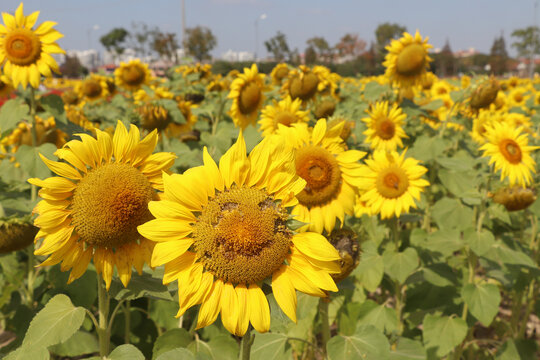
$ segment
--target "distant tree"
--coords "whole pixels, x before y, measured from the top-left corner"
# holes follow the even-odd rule
[[[433,55],[434,59],[433,66],[438,76],[444,77],[449,76],[453,76],[456,72],[456,60],[451,49],[448,39],[446,42],[443,48],[440,53]]]
[[[152,33],[152,48],[158,55],[176,63],[178,62],[177,55],[177,49],[180,47],[176,38],[176,34],[172,33],[164,33],[158,30]]]
[[[215,37],[209,28],[201,26],[186,29],[186,38],[184,46],[190,54],[194,56],[197,60],[202,61],[211,58],[210,51],[217,45],[217,41]]]
[[[276,35],[268,40],[264,42],[267,51],[273,55],[275,61],[280,62],[287,58],[291,61],[291,55],[292,55],[290,50],[286,39],[286,35],[278,31]]]
[[[380,54],[384,54],[384,50],[385,46],[389,44],[392,39],[397,39],[402,36],[403,32],[407,31],[405,26],[400,25],[395,23],[384,22],[386,23],[379,24],[375,31],[375,35],[377,44],[377,50]]]
[[[534,26],[530,26],[526,28],[514,30],[510,36],[518,38],[518,40],[513,42],[512,45],[518,52],[519,56],[525,57],[529,57],[540,53],[540,31],[538,27]]]
[[[62,75],[68,78],[76,78],[81,77],[88,74],[88,70],[81,64],[77,56],[70,56],[66,55],[64,63],[60,67],[60,71]]]
[[[307,45],[313,49],[316,53],[317,61],[328,62],[332,61],[333,50],[328,43],[323,37],[314,37],[307,40]]]
[[[315,50],[312,46],[308,46],[305,51],[304,54],[304,60],[305,64],[309,64],[310,65],[316,63],[317,59],[317,54]]]
[[[506,48],[504,37],[501,35],[500,37],[495,39],[491,48],[490,55],[489,64],[492,72],[497,75],[502,75],[507,71],[508,55]]]
[[[133,49],[138,56],[142,57],[146,57],[151,55],[153,51],[151,43],[152,41],[153,34],[159,31],[157,27],[151,28],[146,24],[141,22],[137,23],[133,22],[132,25],[132,29],[129,35],[129,47]]]
[[[101,44],[105,47],[107,51],[111,52],[115,58],[123,53],[125,49],[124,45],[127,37],[128,37],[129,33],[126,29],[122,28],[114,28],[108,33],[102,36],[100,39]]]
[[[359,34],[353,34],[347,33],[341,38],[339,42],[335,47],[339,55],[343,57],[344,56],[356,57],[360,55],[364,50],[366,46],[366,42],[359,38]]]

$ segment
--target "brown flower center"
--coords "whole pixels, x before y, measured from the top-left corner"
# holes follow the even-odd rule
[[[133,64],[127,66],[123,68],[121,75],[122,79],[127,85],[132,86],[140,86],[145,82],[146,74],[144,70],[141,65],[137,64]]]
[[[517,164],[521,162],[522,158],[522,153],[520,147],[514,140],[508,139],[503,139],[499,144],[499,148],[503,156],[512,164]]]
[[[262,101],[262,92],[260,86],[254,82],[250,82],[242,89],[240,93],[239,104],[239,108],[241,113],[245,115],[249,114],[257,110]]]
[[[256,188],[240,187],[234,187],[217,194],[215,198],[211,199],[203,210],[194,226],[193,236],[195,250],[205,268],[224,281],[236,284],[252,284],[266,279],[281,266],[289,251],[291,244],[292,232],[286,227],[287,212],[264,191]]]
[[[136,227],[153,218],[148,209],[148,203],[153,197],[155,192],[148,180],[140,171],[128,164],[118,163],[112,163],[92,170],[80,181],[74,193],[72,204],[72,222],[78,235],[88,244],[103,248],[116,248],[128,242],[136,241],[139,237]]]
[[[339,193],[341,186],[341,172],[336,159],[330,152],[320,147],[314,146],[307,146],[298,150],[296,156],[296,171],[298,175],[304,179],[307,183],[302,192],[296,195],[300,203],[307,206],[316,206],[325,204],[335,198]]]
[[[102,92],[102,88],[100,82],[94,79],[90,78],[88,79],[87,79],[83,82],[81,90],[84,95],[89,98],[92,99],[98,98],[101,94]]]
[[[4,49],[8,60],[15,65],[23,66],[27,66],[34,63],[39,59],[41,52],[41,42],[38,36],[34,34],[30,29],[18,28],[8,32],[4,41]]]
[[[384,120],[380,121],[377,122],[376,127],[376,132],[377,136],[384,140],[388,140],[393,138],[395,134],[395,126],[394,122],[389,119],[385,118]]]
[[[409,183],[408,177],[404,170],[396,165],[390,165],[389,167],[381,171],[380,172],[376,180],[376,187],[380,195],[388,199],[397,198],[401,196],[408,189]]]
[[[426,52],[423,46],[417,43],[406,46],[399,54],[397,60],[397,64],[396,69],[398,74],[405,76],[415,76],[420,74],[425,69],[426,57]]]
[[[138,112],[141,116],[141,127],[150,131],[154,129],[162,130],[166,128],[171,121],[168,111],[164,107],[157,105],[147,104],[142,106],[137,109]]]
[[[287,111],[280,111],[282,112],[278,112],[275,118],[275,122],[277,126],[277,124],[282,124],[286,126],[292,126],[290,125],[297,122],[296,116]]]

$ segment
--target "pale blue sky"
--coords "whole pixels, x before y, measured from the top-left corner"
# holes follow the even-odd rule
[[[306,46],[306,40],[314,36],[324,36],[332,46],[347,32],[357,33],[368,42],[374,39],[374,31],[378,24],[388,21],[405,25],[410,32],[418,29],[423,36],[429,36],[431,45],[442,48],[447,38],[454,51],[473,47],[483,52],[489,51],[495,37],[503,32],[509,53],[516,54],[510,45],[513,39],[509,36],[513,30],[527,26],[534,22],[534,0],[456,0],[452,1],[432,0],[378,0],[370,1],[336,0],[332,1],[310,0],[185,0],[187,27],[201,25],[209,27],[216,36],[218,44],[212,55],[219,56],[229,49],[237,51],[255,51],[255,20],[262,14],[266,14],[268,18],[259,21],[259,55],[265,55],[264,41],[275,35],[278,30],[286,34],[289,46],[303,52]],[[42,11],[37,23],[47,20],[58,21],[57,29],[66,36],[58,42],[63,48],[82,50],[90,47],[102,50],[98,38],[114,27],[124,27],[130,31],[132,22],[144,22],[151,26],[158,26],[164,31],[177,33],[180,39],[181,27],[181,0],[25,0],[25,14],[38,10]],[[13,12],[19,4],[19,0],[1,0],[0,11]],[[99,25],[99,30],[93,30],[94,25]]]

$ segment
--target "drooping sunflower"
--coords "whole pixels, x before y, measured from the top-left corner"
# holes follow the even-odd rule
[[[274,85],[281,85],[282,81],[288,76],[289,72],[289,68],[287,64],[285,63],[278,63],[272,70],[270,76]]]
[[[120,279],[126,287],[131,278],[132,266],[141,274],[144,263],[149,261],[154,244],[140,236],[137,231],[137,226],[152,218],[147,204],[157,196],[156,190],[163,190],[162,172],[167,171],[174,162],[175,155],[163,152],[152,154],[158,140],[157,132],[153,131],[141,141],[139,131],[133,124],[128,132],[124,125],[119,121],[113,136],[96,128],[97,139],[85,134],[80,134],[81,140],[72,140],[55,153],[63,162],[52,161],[41,156],[46,165],[59,176],[41,180],[36,178],[28,179],[30,183],[41,187],[39,194],[42,199],[33,210],[39,215],[33,223],[40,228],[35,240],[44,239],[40,247],[35,251],[35,255],[51,255],[41,265],[52,265],[62,262],[61,269],[65,271],[71,268],[69,283],[83,275],[92,257],[98,273],[102,276],[109,289],[115,265]]]
[[[535,166],[535,162],[529,153],[539,148],[536,146],[528,146],[528,138],[527,134],[522,133],[522,128],[513,126],[505,122],[495,122],[486,128],[485,136],[488,142],[479,149],[483,151],[483,157],[490,157],[489,164],[494,164],[495,171],[501,170],[501,181],[508,176],[510,185],[518,184],[524,187],[532,182],[532,173],[536,173]]]
[[[401,38],[397,40],[392,40],[390,44],[386,48],[388,52],[383,63],[386,68],[385,76],[389,78],[391,82],[400,87],[408,87],[418,85],[422,83],[426,75],[429,64],[432,60],[428,54],[428,50],[433,47],[427,43],[428,37],[423,40],[418,31],[413,36],[406,31]]]
[[[369,116],[361,120],[366,123],[367,129],[362,133],[367,136],[366,140],[372,149],[383,149],[387,151],[394,151],[398,147],[403,147],[402,138],[408,138],[402,126],[406,116],[399,107],[394,103],[390,109],[388,101],[378,102],[372,105],[371,109],[366,111]]]
[[[334,227],[337,219],[343,224],[345,214],[352,215],[354,210],[355,196],[357,194],[361,165],[358,161],[364,156],[365,152],[354,150],[347,150],[344,142],[340,135],[343,129],[344,122],[328,130],[326,119],[320,119],[311,132],[305,123],[295,124],[291,127],[280,126],[277,135],[285,139],[289,145],[296,149],[295,161],[297,174],[306,181],[306,187],[297,195],[298,203],[292,212],[296,219],[307,224],[299,229],[303,231],[313,231],[321,233],[325,230],[329,233]]]
[[[55,53],[66,53],[54,42],[64,36],[52,27],[57,24],[51,21],[47,21],[43,23],[34,30],[33,28],[39,15],[39,10],[27,16],[24,16],[23,9],[23,3],[21,3],[15,12],[15,16],[7,13],[2,13],[4,25],[0,25],[0,66],[3,66],[3,73],[10,78],[15,89],[20,83],[25,89],[29,83],[34,89],[39,86],[41,75],[48,77],[52,76],[51,70],[59,74],[58,64],[50,54]]]
[[[267,137],[247,156],[244,140],[241,133],[238,140],[221,158],[218,167],[205,148],[203,152],[204,165],[187,170],[183,175],[164,175],[164,192],[159,201],[151,201],[148,208],[156,218],[138,227],[144,237],[156,242],[152,256],[151,266],[165,265],[163,283],[169,283],[177,279],[179,286],[178,296],[180,308],[176,317],[183,315],[188,308],[200,304],[197,329],[215,322],[219,312],[223,324],[228,331],[239,336],[244,335],[250,322],[258,332],[268,331],[270,324],[270,312],[268,302],[261,288],[262,282],[268,279],[277,302],[286,315],[296,322],[296,290],[315,296],[324,297],[327,291],[337,291],[330,274],[339,271],[337,264],[338,254],[322,235],[311,233],[294,233],[288,226],[289,215],[286,209],[297,202],[295,196],[306,183],[296,175],[294,169],[294,156],[284,144]]]
[[[388,152],[381,150],[376,150],[370,158],[364,161],[367,163],[362,168],[361,182],[360,187],[364,191],[359,201],[364,201],[366,206],[370,207],[373,214],[380,214],[382,219],[394,217],[398,217],[402,214],[408,212],[411,207],[416,208],[415,199],[419,200],[424,187],[428,186],[429,182],[420,177],[427,172],[426,168],[420,165],[418,160],[411,158],[405,158],[406,150],[401,155],[394,151]]]
[[[231,84],[229,93],[227,97],[233,101],[229,112],[236,126],[245,129],[249,124],[254,124],[265,99],[264,92],[265,88],[264,81],[264,74],[260,74],[256,64],[252,64],[251,68],[244,68],[244,73],[240,74]]]
[[[148,64],[142,63],[139,59],[135,59],[127,63],[121,62],[120,67],[117,68],[114,73],[115,77],[115,84],[127,90],[134,92],[140,89],[144,85],[148,85],[151,80],[151,74],[148,68]]]
[[[319,77],[320,73],[318,74],[308,67],[303,65],[301,65],[296,69],[291,70],[287,79],[283,83],[281,90],[283,94],[288,94],[293,100],[298,98],[302,100],[302,104],[305,106],[313,99],[319,90],[319,85],[322,79]]]
[[[302,103],[301,99],[295,99],[294,101],[288,96],[279,102],[274,100],[273,105],[268,105],[262,110],[259,122],[263,136],[267,136],[274,133],[278,128],[278,124],[281,124],[285,126],[290,126],[295,123],[309,122],[309,112],[300,110]]]

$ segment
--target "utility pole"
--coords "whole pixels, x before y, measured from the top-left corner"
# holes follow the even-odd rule
[[[185,51],[186,36],[185,17],[185,0],[181,0],[182,24],[182,47],[184,50]]]
[[[530,57],[529,62],[529,76],[532,80],[534,73],[535,51],[538,46],[537,41],[538,37],[537,24],[537,13],[538,1],[535,1],[534,5],[533,20],[533,37],[531,45]]]
[[[255,51],[255,62],[257,61],[258,57],[258,47],[259,43],[258,38],[258,21],[266,19],[267,15],[265,14],[261,14],[255,21],[255,44],[256,42]]]

